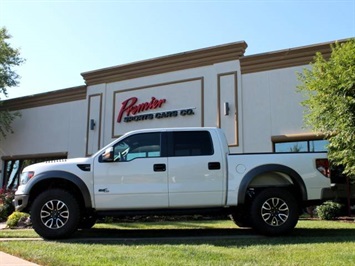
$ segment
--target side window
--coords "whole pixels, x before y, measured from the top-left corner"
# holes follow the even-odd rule
[[[173,132],[172,137],[173,135],[173,148],[171,152],[171,156],[192,156],[211,155],[214,153],[212,140],[209,131],[187,131],[185,132]]]
[[[130,136],[119,142],[113,147],[114,155],[114,161],[129,161],[133,160],[137,158],[160,157],[161,156],[160,133],[141,133],[143,134],[138,134]]]

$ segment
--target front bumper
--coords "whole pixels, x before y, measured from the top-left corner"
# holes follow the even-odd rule
[[[25,210],[28,204],[29,196],[29,195],[24,194],[22,195],[15,195],[15,197],[13,201],[14,205],[16,211],[21,211]]]

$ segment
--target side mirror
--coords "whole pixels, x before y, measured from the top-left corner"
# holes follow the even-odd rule
[[[105,162],[112,162],[113,160],[113,147],[110,147],[106,149],[102,156],[102,161]]]

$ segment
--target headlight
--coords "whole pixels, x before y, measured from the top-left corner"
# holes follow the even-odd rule
[[[24,185],[33,177],[35,173],[32,171],[28,171],[30,172],[23,172],[20,177],[20,185]]]

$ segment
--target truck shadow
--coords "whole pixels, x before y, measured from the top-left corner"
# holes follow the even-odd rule
[[[171,238],[202,237],[225,236],[237,236],[256,235],[252,229],[232,229],[228,228],[224,229],[126,229],[102,229],[92,228],[94,229],[78,231],[73,237],[88,237],[111,238]]]
[[[209,244],[219,246],[245,246],[265,244],[270,245],[291,244],[314,243],[355,242],[355,225],[353,229],[294,229],[291,234],[285,236],[269,237],[257,234],[254,230],[237,228],[233,229],[228,228],[224,229],[136,229],[123,230],[121,229],[101,229],[95,228],[88,230],[81,230],[74,234],[72,238],[62,241],[64,242],[108,244],[130,244],[134,245],[159,244]]]

